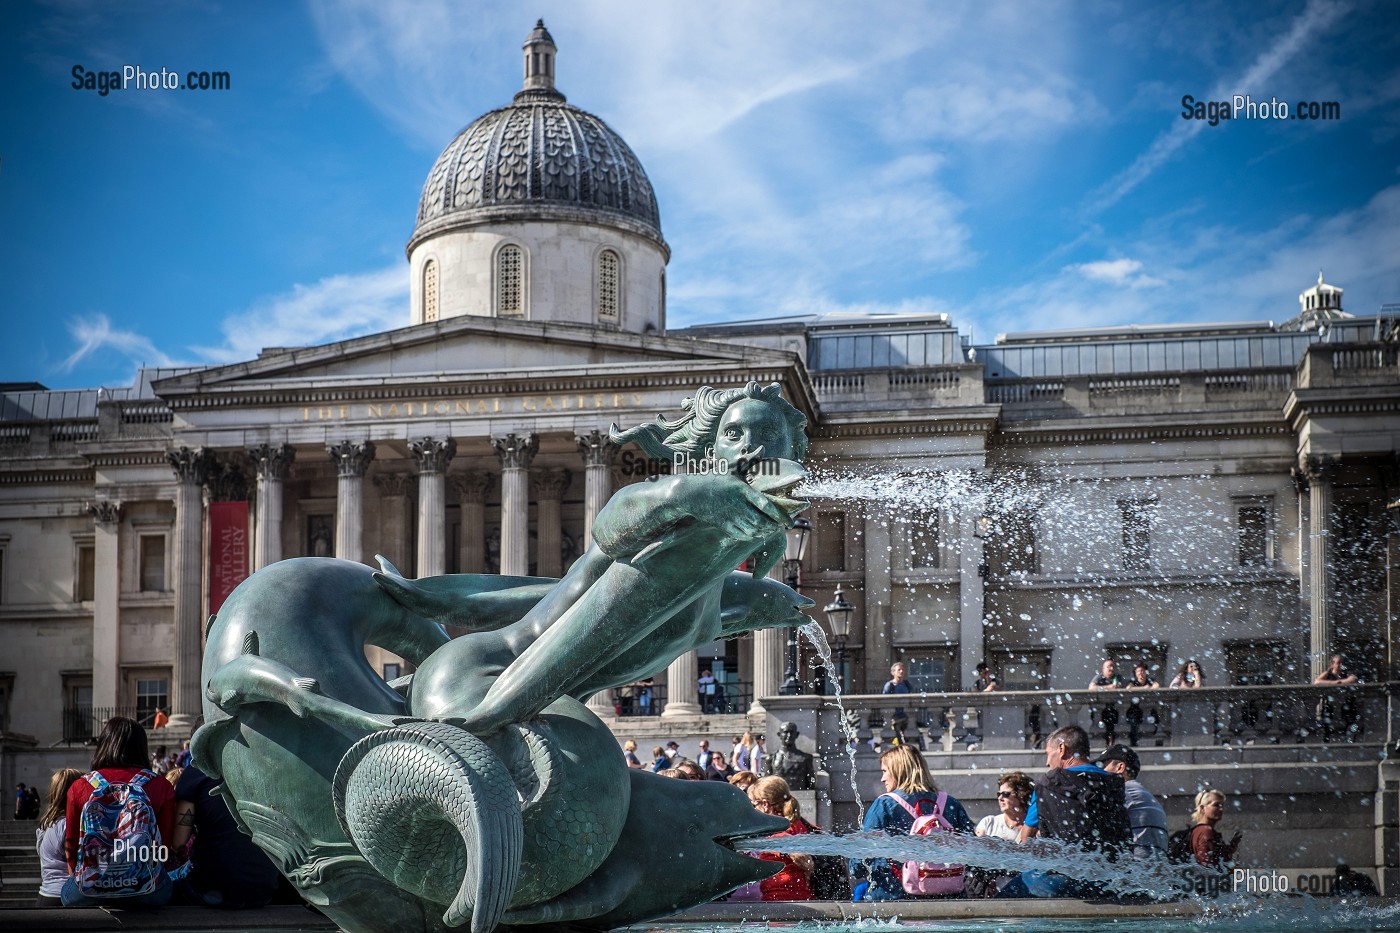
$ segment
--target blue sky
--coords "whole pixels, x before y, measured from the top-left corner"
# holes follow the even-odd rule
[[[261,347],[315,344],[408,323],[407,243],[421,186],[437,153],[474,117],[508,101],[521,82],[520,44],[541,15],[559,44],[558,83],[572,102],[603,117],[631,143],[654,182],[670,247],[668,311],[672,325],[838,310],[946,311],[981,343],[1004,331],[1118,324],[1289,318],[1321,266],[1359,315],[1400,299],[1400,22],[1389,3],[1115,4],[692,2],[505,2],[109,3],[57,0],[0,7],[0,315],[0,381],[39,381],[53,388],[128,384],[137,365],[202,364],[253,358]],[[1338,101],[1340,121],[1225,121],[1214,127],[1181,118],[1181,98],[1226,99],[1237,93],[1260,99]],[[97,71],[125,66],[230,72],[229,91],[73,90],[73,65]]]

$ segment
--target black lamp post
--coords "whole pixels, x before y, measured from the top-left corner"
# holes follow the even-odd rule
[[[784,563],[784,570],[788,586],[799,591],[800,571],[812,525],[806,519],[797,518],[786,532],[786,547]],[[802,691],[797,672],[798,660],[797,631],[795,627],[790,627],[788,633],[786,660],[786,672],[779,692],[784,695],[796,695]]]
[[[847,643],[850,633],[850,623],[854,607],[845,600],[843,588],[838,584],[833,601],[824,608],[836,651],[837,671],[837,679],[843,691],[847,690],[846,663],[845,657]]]

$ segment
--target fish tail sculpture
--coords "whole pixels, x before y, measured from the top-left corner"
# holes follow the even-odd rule
[[[458,928],[469,919],[472,933],[488,933],[497,925],[515,893],[523,846],[523,827],[516,788],[506,767],[482,740],[449,724],[421,722],[372,733],[355,744],[341,760],[333,783],[335,812],[343,830],[370,864],[394,885],[444,907],[443,924]]]

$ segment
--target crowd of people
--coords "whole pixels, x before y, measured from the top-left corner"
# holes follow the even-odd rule
[[[1046,741],[1046,773],[1037,779],[1020,770],[998,776],[995,811],[975,820],[960,800],[936,787],[922,752],[914,744],[898,742],[879,756],[884,792],[867,807],[861,831],[899,835],[944,832],[991,837],[1020,845],[1039,837],[1069,843],[1075,851],[1099,852],[1111,860],[1170,860],[1222,873],[1233,862],[1242,838],[1238,831],[1227,841],[1218,829],[1228,802],[1223,792],[1207,788],[1197,796],[1189,825],[1171,834],[1163,806],[1141,781],[1142,763],[1134,748],[1116,743],[1094,757],[1087,732],[1074,725],[1053,732]],[[782,870],[771,878],[734,892],[730,900],[794,900],[849,896],[856,900],[895,900],[930,894],[961,897],[1085,897],[1110,893],[1103,884],[1083,882],[1053,870],[1014,871],[955,865],[899,862],[880,858],[844,860],[765,851],[754,856],[782,863]],[[629,740],[623,747],[629,766],[682,780],[725,780],[745,791],[756,809],[786,817],[791,825],[783,835],[802,835],[824,831],[804,817],[787,779],[762,773],[762,756],[757,770],[730,767],[740,750],[727,757],[701,739],[695,759],[685,756],[676,741],[655,748],[650,766],[636,757],[636,743]],[[762,749],[762,736],[747,735],[735,738],[735,749]]]
[[[36,907],[98,906],[155,908],[170,903],[237,909],[270,904],[282,884],[280,874],[267,856],[242,833],[218,790],[219,783],[191,763],[188,742],[176,753],[162,747],[150,753],[145,727],[130,718],[116,717],[107,722],[97,740],[88,772],[67,768],[53,773],[35,834],[41,869],[41,882]]]

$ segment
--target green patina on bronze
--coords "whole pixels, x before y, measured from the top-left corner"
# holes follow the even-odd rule
[[[811,601],[764,575],[782,554],[784,532],[806,504],[789,496],[804,474],[805,420],[772,386],[701,390],[683,403],[685,416],[612,433],[618,442],[635,441],[653,456],[688,460],[694,470],[625,487],[598,514],[590,547],[561,580],[475,575],[407,580],[381,558],[381,571],[335,559],[297,558],[263,568],[238,587],[211,624],[203,664],[205,722],[192,742],[196,763],[224,780],[223,792],[241,825],[309,900],[348,931],[527,928],[567,923],[601,929],[647,920],[713,899],[780,867],[734,853],[731,840],[785,829],[787,821],[754,812],[741,792],[723,783],[677,781],[626,769],[613,735],[582,703],[591,694],[651,675],[688,650],[750,630],[802,624]],[[364,660],[366,643],[395,652],[417,668],[413,675],[387,685]],[[753,574],[732,570],[753,557]],[[444,624],[468,633],[449,639]]]

